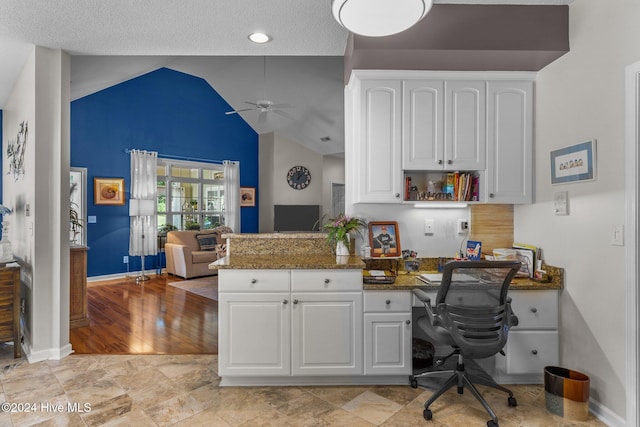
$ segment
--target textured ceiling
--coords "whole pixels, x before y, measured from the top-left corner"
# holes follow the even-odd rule
[[[160,67],[165,66],[204,77],[235,108],[247,107],[242,101],[253,101],[266,97],[274,102],[295,105],[291,111],[294,121],[271,114],[265,123],[259,123],[254,112],[243,113],[243,117],[260,133],[278,131],[323,154],[340,152],[343,138],[341,58],[344,53],[348,33],[332,19],[329,0],[94,0],[1,0],[0,5],[0,108],[3,108],[18,75],[34,45],[65,50],[72,55],[72,98],[80,97]],[[568,4],[571,0],[507,0],[481,1],[435,0],[440,3]],[[251,43],[246,36],[253,31],[264,31],[274,39],[264,46]],[[267,81],[263,80],[262,56],[278,56],[267,63]],[[332,137],[332,142],[319,144],[319,135]]]

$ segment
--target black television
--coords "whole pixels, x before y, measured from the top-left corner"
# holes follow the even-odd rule
[[[321,205],[274,205],[274,231],[279,232],[305,232],[318,231],[320,226],[321,210]]]

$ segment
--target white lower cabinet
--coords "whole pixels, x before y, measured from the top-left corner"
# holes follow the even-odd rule
[[[410,375],[412,371],[412,336],[411,291],[365,291],[364,296],[365,311],[364,316],[364,375]]]
[[[288,377],[358,375],[363,373],[362,276],[361,270],[219,270],[219,375],[224,378],[279,378],[285,384]]]

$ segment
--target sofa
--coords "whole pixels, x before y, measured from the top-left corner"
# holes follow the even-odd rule
[[[214,229],[208,230],[196,230],[174,231],[168,232],[165,247],[167,273],[187,279],[198,277],[216,275],[217,271],[208,268],[209,264],[224,256],[226,247],[225,242],[221,235],[232,231],[227,227],[221,226]]]

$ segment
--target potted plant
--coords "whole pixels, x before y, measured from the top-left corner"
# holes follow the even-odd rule
[[[72,197],[74,192],[77,188],[77,183],[70,184],[70,218],[69,216],[70,231],[73,236],[70,243],[77,243],[77,237],[81,230],[80,229],[84,227],[84,219],[80,217],[78,212],[79,208],[78,204],[74,202]]]
[[[360,218],[348,216],[342,213],[334,218],[329,218],[328,222],[323,226],[323,230],[328,233],[327,240],[331,247],[335,249],[336,255],[349,255],[350,232],[355,232],[361,235],[360,229],[366,226],[366,222]]]

